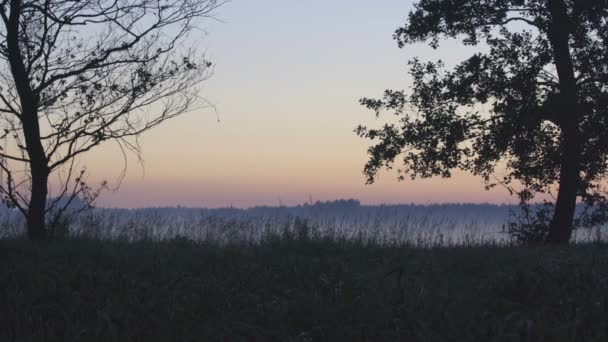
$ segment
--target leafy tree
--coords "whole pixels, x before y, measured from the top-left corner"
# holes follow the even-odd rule
[[[569,242],[575,222],[574,218],[577,199],[586,202],[594,213],[590,224],[607,217],[594,209],[607,208],[601,182],[605,179],[608,163],[608,3],[602,0],[419,0],[414,6],[405,25],[397,30],[394,37],[401,48],[413,43],[425,42],[436,49],[443,39],[460,39],[465,46],[479,46],[475,53],[449,71],[442,62],[424,62],[414,58],[410,63],[413,86],[409,92],[388,90],[382,99],[361,99],[362,104],[375,111],[377,115],[386,110],[394,112],[399,118],[398,122],[375,129],[359,126],[356,131],[360,136],[376,141],[369,150],[370,157],[364,171],[371,183],[380,169],[393,166],[396,159],[402,159],[401,179],[406,175],[413,177],[450,176],[453,169],[467,170],[482,177],[489,188],[501,183],[512,189],[518,188],[521,201],[526,203],[539,194],[547,194],[558,189],[546,239],[553,244]],[[507,174],[497,178],[495,170],[505,168]]]
[[[26,217],[28,234],[31,239],[44,240],[49,236],[45,225],[53,203],[47,204],[50,175],[55,174],[62,179],[55,191],[56,198],[63,198],[67,195],[91,199],[97,194],[86,185],[83,172],[75,171],[77,157],[108,141],[115,141],[123,148],[139,152],[136,139],[141,133],[191,109],[197,102],[196,85],[207,77],[210,64],[200,56],[195,46],[189,48],[183,44],[200,19],[209,17],[220,4],[220,0],[0,0],[0,129],[2,145],[0,149],[0,190],[6,203],[19,209]]]

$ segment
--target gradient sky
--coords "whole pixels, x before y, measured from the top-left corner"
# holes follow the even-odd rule
[[[457,43],[446,44],[437,51],[421,45],[399,50],[392,38],[393,31],[405,20],[411,1],[397,0],[233,0],[218,10],[217,17],[221,22],[206,22],[207,35],[202,41],[208,56],[215,64],[214,76],[202,87],[201,95],[215,105],[218,110],[200,110],[183,115],[143,135],[141,139],[145,162],[143,168],[131,157],[127,174],[119,190],[106,192],[100,200],[100,205],[115,207],[173,206],[211,207],[298,204],[310,200],[329,200],[339,198],[356,198],[368,203],[508,202],[509,198],[504,190],[485,191],[481,180],[460,172],[450,180],[437,179],[397,182],[395,173],[383,173],[375,185],[366,185],[362,170],[365,161],[368,142],[357,137],[352,130],[359,124],[380,124],[387,118],[376,120],[374,114],[357,104],[360,97],[379,97],[386,88],[404,89],[410,85],[405,63],[411,58],[442,59],[449,64],[457,62],[468,54]],[[123,166],[121,153],[113,146],[107,146],[89,154],[84,161],[94,180],[106,179],[113,185]]]

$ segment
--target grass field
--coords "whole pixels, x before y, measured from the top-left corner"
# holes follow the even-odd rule
[[[305,236],[276,236],[267,238],[257,245],[236,244],[223,246],[196,244],[180,239],[164,242],[128,242],[69,239],[36,246],[23,239],[0,239],[0,341],[608,341],[608,246],[597,244],[538,248],[478,246],[443,248],[386,247],[349,240],[316,239]]]

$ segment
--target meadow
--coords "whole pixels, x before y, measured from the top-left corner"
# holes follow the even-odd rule
[[[342,239],[356,239],[379,245],[413,245],[420,247],[478,245],[510,245],[514,242],[508,231],[508,223],[513,221],[518,209],[516,206],[484,204],[386,205],[361,205],[357,200],[337,200],[296,206],[208,209],[202,208],[170,207],[131,209],[98,208],[75,215],[70,215],[57,226],[52,228],[59,237],[66,236],[104,240],[137,241],[141,240],[160,241],[177,238],[183,238],[197,242],[220,245],[234,243],[258,243],[264,236],[282,234],[286,231],[298,230],[302,224],[317,238]],[[0,209],[0,236],[5,238],[22,236],[25,232],[23,218],[17,210]],[[573,241],[580,243],[605,241],[608,225],[586,229],[574,230]]]
[[[3,217],[5,235],[0,242],[0,341],[568,341],[607,341],[608,333],[608,248],[601,238],[602,231],[578,233],[581,241],[570,246],[530,247],[515,246],[497,224],[484,230],[482,224],[502,215],[504,207],[487,216],[478,214],[474,223],[465,207],[444,207],[442,217],[438,208],[403,210],[396,208],[354,208],[341,203],[340,208],[317,207],[316,213],[305,207],[280,212],[273,208],[261,208],[257,212],[232,209],[209,211],[182,208],[145,210],[104,210],[74,218],[65,234],[48,243],[34,244],[20,236],[18,227],[10,226],[9,216]],[[309,217],[293,216],[297,210],[309,210]],[[389,216],[392,210],[402,214]],[[347,215],[349,210],[361,215]]]

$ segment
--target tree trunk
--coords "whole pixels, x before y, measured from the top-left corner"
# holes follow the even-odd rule
[[[27,234],[31,241],[41,241],[46,240],[49,238],[45,220],[47,190],[48,173],[44,170],[39,170],[37,171],[32,171],[32,187],[30,200],[27,215]]]
[[[559,80],[560,98],[563,102],[561,106],[561,112],[557,113],[562,136],[561,143],[561,153],[558,197],[556,201],[554,216],[550,225],[548,243],[568,243],[572,234],[574,217],[580,182],[580,135],[578,126],[579,122],[579,116],[578,93],[573,64],[569,43],[572,27],[564,0],[546,0],[551,19],[549,26],[548,36],[552,46],[554,59]]]
[[[547,242],[554,244],[565,244],[570,241],[573,229],[573,222],[575,213],[577,196],[579,185],[579,164],[577,139],[570,134],[563,131],[562,153],[558,195],[555,206],[555,211],[551,223]]]
[[[26,220],[27,224],[27,232],[30,239],[35,241],[46,240],[48,235],[45,225],[46,199],[48,190],[48,177],[50,172],[46,154],[40,138],[40,127],[38,115],[38,108],[39,98],[32,88],[28,71],[24,63],[24,58],[21,52],[19,31],[22,12],[22,0],[10,0],[10,14],[6,28],[7,53],[12,75],[21,105],[21,113],[19,117],[22,125],[22,129],[25,142],[25,146],[29,159],[31,182],[31,191]]]

